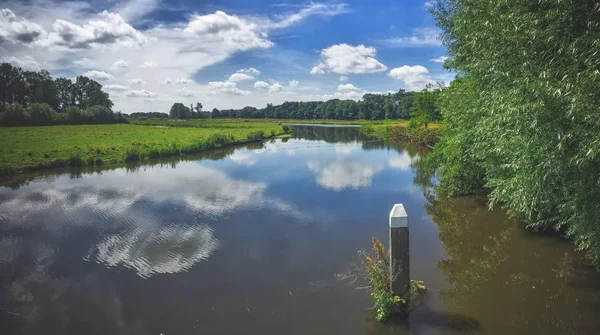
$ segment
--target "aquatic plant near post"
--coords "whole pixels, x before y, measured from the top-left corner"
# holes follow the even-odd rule
[[[363,251],[359,251],[360,271],[363,276],[371,283],[371,294],[374,300],[375,314],[375,318],[379,321],[385,321],[393,314],[406,314],[410,308],[411,300],[418,294],[424,293],[426,289],[422,281],[416,281],[412,280],[410,290],[400,295],[394,294],[391,289],[392,277],[390,276],[391,268],[389,252],[377,238],[372,237],[373,249],[372,253],[368,253]]]

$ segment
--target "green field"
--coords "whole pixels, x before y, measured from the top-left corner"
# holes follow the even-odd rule
[[[283,134],[283,127],[273,122],[245,122],[237,120],[211,120],[207,122],[211,127],[161,127],[130,124],[25,127],[0,127],[0,175],[36,169],[70,166],[83,166],[119,163],[194,153],[209,149]]]

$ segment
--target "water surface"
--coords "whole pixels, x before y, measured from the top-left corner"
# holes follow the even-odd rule
[[[0,187],[0,334],[459,334],[597,334],[600,324],[600,277],[561,238],[528,233],[499,210],[487,211],[484,200],[470,197],[450,199],[437,197],[430,181],[422,177],[422,158],[427,151],[400,143],[385,143],[361,137],[355,127],[295,127],[295,138],[277,140],[244,148],[222,150],[176,160],[155,161],[148,164],[95,171],[62,171],[44,176],[17,176]],[[389,212],[394,203],[403,203],[410,217],[412,278],[423,279],[430,290],[410,318],[381,324],[373,320],[372,301],[363,281],[346,276],[359,250],[369,249],[372,235],[387,242]]]

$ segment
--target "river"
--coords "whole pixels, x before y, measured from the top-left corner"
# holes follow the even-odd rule
[[[466,197],[449,199],[436,196],[434,185],[422,175],[424,149],[400,143],[386,143],[361,137],[355,127],[297,126],[293,138],[275,140],[240,148],[231,148],[195,156],[92,171],[64,170],[36,175],[16,176],[0,187],[0,334],[464,334],[597,334],[600,328],[600,276],[586,263],[570,243],[556,236],[529,233],[499,209],[488,211],[482,198]],[[429,291],[407,320],[374,321],[371,298],[363,280],[353,278],[350,270],[359,250],[369,250],[372,235],[387,243],[389,211],[395,203],[403,203],[409,215],[411,240],[411,276],[425,281]]]

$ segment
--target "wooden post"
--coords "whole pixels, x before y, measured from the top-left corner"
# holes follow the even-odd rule
[[[390,275],[392,279],[391,289],[394,294],[400,295],[406,292],[410,287],[410,266],[409,243],[409,233],[408,216],[402,204],[395,204],[389,215],[390,235],[389,247],[390,249]]]

